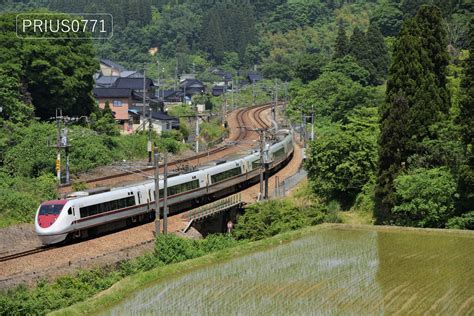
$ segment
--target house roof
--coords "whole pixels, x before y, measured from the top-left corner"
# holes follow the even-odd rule
[[[254,82],[259,81],[263,79],[262,75],[256,72],[249,72],[247,78],[248,76],[249,81]]]
[[[120,77],[125,78],[131,77],[138,78],[143,78],[143,74],[136,72],[138,71],[130,70],[124,70],[126,71],[122,71],[121,70]]]
[[[114,86],[117,88],[125,88],[137,90],[143,90],[143,78],[118,78],[116,81]],[[152,80],[148,78],[146,78],[146,87],[153,87],[154,85]]]
[[[180,86],[185,87],[204,87],[204,85],[202,81],[195,79],[186,79],[180,83]]]
[[[158,112],[153,111],[152,114],[152,118],[156,120],[167,121],[173,121],[178,120],[178,118],[171,116],[164,112],[156,111]],[[134,115],[140,116],[142,115],[142,111],[137,109],[129,109],[128,112]]]
[[[99,98],[114,98],[112,97],[119,98],[126,98],[130,97],[132,93],[132,89],[114,88],[95,88],[94,87],[93,92],[94,97]]]
[[[119,77],[115,76],[99,76],[96,80],[95,82],[97,87],[109,87],[113,86],[115,82]]]
[[[225,86],[217,85],[212,88],[212,95],[215,96],[219,96],[224,93],[225,89]]]
[[[100,63],[105,64],[105,65],[118,70],[120,72],[127,70],[122,66],[110,60],[106,59],[102,59],[101,58]]]
[[[232,76],[231,74],[220,69],[219,69],[215,68],[217,69],[212,70],[212,74],[213,74],[221,78],[225,81],[230,81],[232,80]]]

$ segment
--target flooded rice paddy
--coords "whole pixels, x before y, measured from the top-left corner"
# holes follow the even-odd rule
[[[338,227],[320,229],[313,234],[280,246],[169,278],[137,292],[121,303],[104,313],[108,315],[139,314],[162,314],[166,315],[199,314],[225,315],[232,314],[254,315],[269,314],[287,315],[326,314],[347,314],[372,315],[391,314],[410,315],[419,314],[474,315],[474,234],[462,234],[442,232],[430,232],[399,229],[356,229]]]

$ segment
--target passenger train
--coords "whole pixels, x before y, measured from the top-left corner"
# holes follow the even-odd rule
[[[44,245],[54,244],[77,238],[82,238],[129,225],[136,222],[148,221],[154,219],[155,186],[153,180],[130,186],[110,189],[104,192],[97,193],[84,196],[74,196],[64,199],[43,202],[38,208],[35,219],[35,230]],[[170,215],[187,210],[234,193],[259,181],[260,167],[260,152],[255,152],[243,158],[227,162],[201,170],[168,178],[168,207]],[[269,164],[269,171],[273,173],[282,168],[291,158],[293,154],[293,134],[287,130],[277,132],[282,140],[266,148]],[[160,212],[163,208],[163,180],[159,180]]]

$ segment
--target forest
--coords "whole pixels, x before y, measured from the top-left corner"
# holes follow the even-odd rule
[[[212,82],[209,67],[217,66],[241,80],[249,70],[258,70],[272,84],[281,86],[288,82],[289,103],[286,114],[299,125],[302,116],[315,115],[316,139],[309,144],[306,166],[313,195],[324,204],[337,203],[342,210],[373,214],[375,223],[409,226],[474,229],[473,86],[473,63],[472,50],[474,1],[470,0],[454,1],[432,0],[358,0],[190,1],[142,0],[124,1],[10,0],[0,3],[0,81],[1,122],[4,128],[0,134],[1,170],[0,200],[7,200],[15,186],[19,188],[29,179],[50,185],[42,193],[32,187],[24,193],[32,196],[28,207],[54,193],[49,176],[54,165],[48,153],[32,155],[35,136],[42,130],[52,132],[47,120],[57,105],[70,106],[71,115],[96,115],[102,120],[98,126],[76,126],[84,136],[93,130],[94,140],[110,150],[107,158],[91,163],[93,146],[84,153],[77,152],[83,171],[126,154],[118,149],[124,141],[123,137],[110,135],[110,116],[98,112],[91,97],[92,76],[98,66],[98,58],[111,59],[131,69],[145,69],[152,78],[162,77],[170,87],[180,74],[194,72],[204,81]],[[110,40],[21,42],[15,36],[12,21],[15,12],[34,12],[93,13],[110,12],[114,17],[114,37]],[[24,221],[32,212],[27,210],[26,215],[12,221]],[[8,212],[14,213],[26,206],[18,206]],[[148,53],[152,47],[159,52],[153,56]],[[218,98],[213,101],[218,108],[223,101]],[[24,162],[25,154],[35,156]]]

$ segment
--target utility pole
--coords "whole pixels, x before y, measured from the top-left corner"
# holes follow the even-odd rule
[[[158,153],[155,148],[154,159],[154,163],[155,171],[154,175],[155,189],[155,233],[157,237],[160,233],[160,213],[159,192],[159,153]]]
[[[66,122],[65,122],[63,131],[62,140],[62,145],[63,145],[65,149],[66,163],[66,176],[65,181],[68,185],[70,182],[70,174],[69,155],[69,147],[68,130]]]
[[[56,109],[56,113],[57,133],[57,152],[56,167],[57,179],[59,184],[61,184],[61,125],[62,113],[62,109]]]
[[[158,86],[158,100],[160,97],[160,91],[161,87],[160,78],[161,80],[160,71],[160,64],[158,56],[157,57],[157,62],[158,74],[158,78],[157,82]]]
[[[265,176],[265,186],[264,199],[267,200],[269,196],[268,197],[269,185],[269,166],[270,160],[269,162],[268,148],[265,148],[264,153],[264,158]]]
[[[260,135],[260,197],[263,197],[263,180],[264,160],[264,156],[265,138],[265,131],[263,130],[258,130]]]
[[[151,166],[152,164],[152,110],[150,106],[149,107],[149,116],[148,123],[149,121],[148,136],[147,148],[148,152],[148,165]]]
[[[233,111],[234,109],[234,80],[232,77],[232,83],[231,98],[231,107]]]
[[[314,107],[312,104],[311,120],[311,141],[314,141],[314,135],[315,137],[314,132]]]
[[[167,155],[168,155],[167,151],[165,151],[164,156],[164,198],[163,206],[164,204],[163,211],[163,233],[167,235],[168,221],[168,209],[167,194],[168,196],[167,188],[168,168]]]
[[[257,105],[256,104],[256,95],[255,86],[255,82],[253,79],[252,83],[253,99],[253,106]]]
[[[146,129],[145,117],[145,113],[146,105],[145,106],[146,100],[146,69],[144,69],[143,76],[143,96],[142,113],[143,131],[144,133]]]
[[[199,153],[199,117],[197,107],[196,105],[196,123],[195,142],[196,142],[195,149],[196,153]]]

